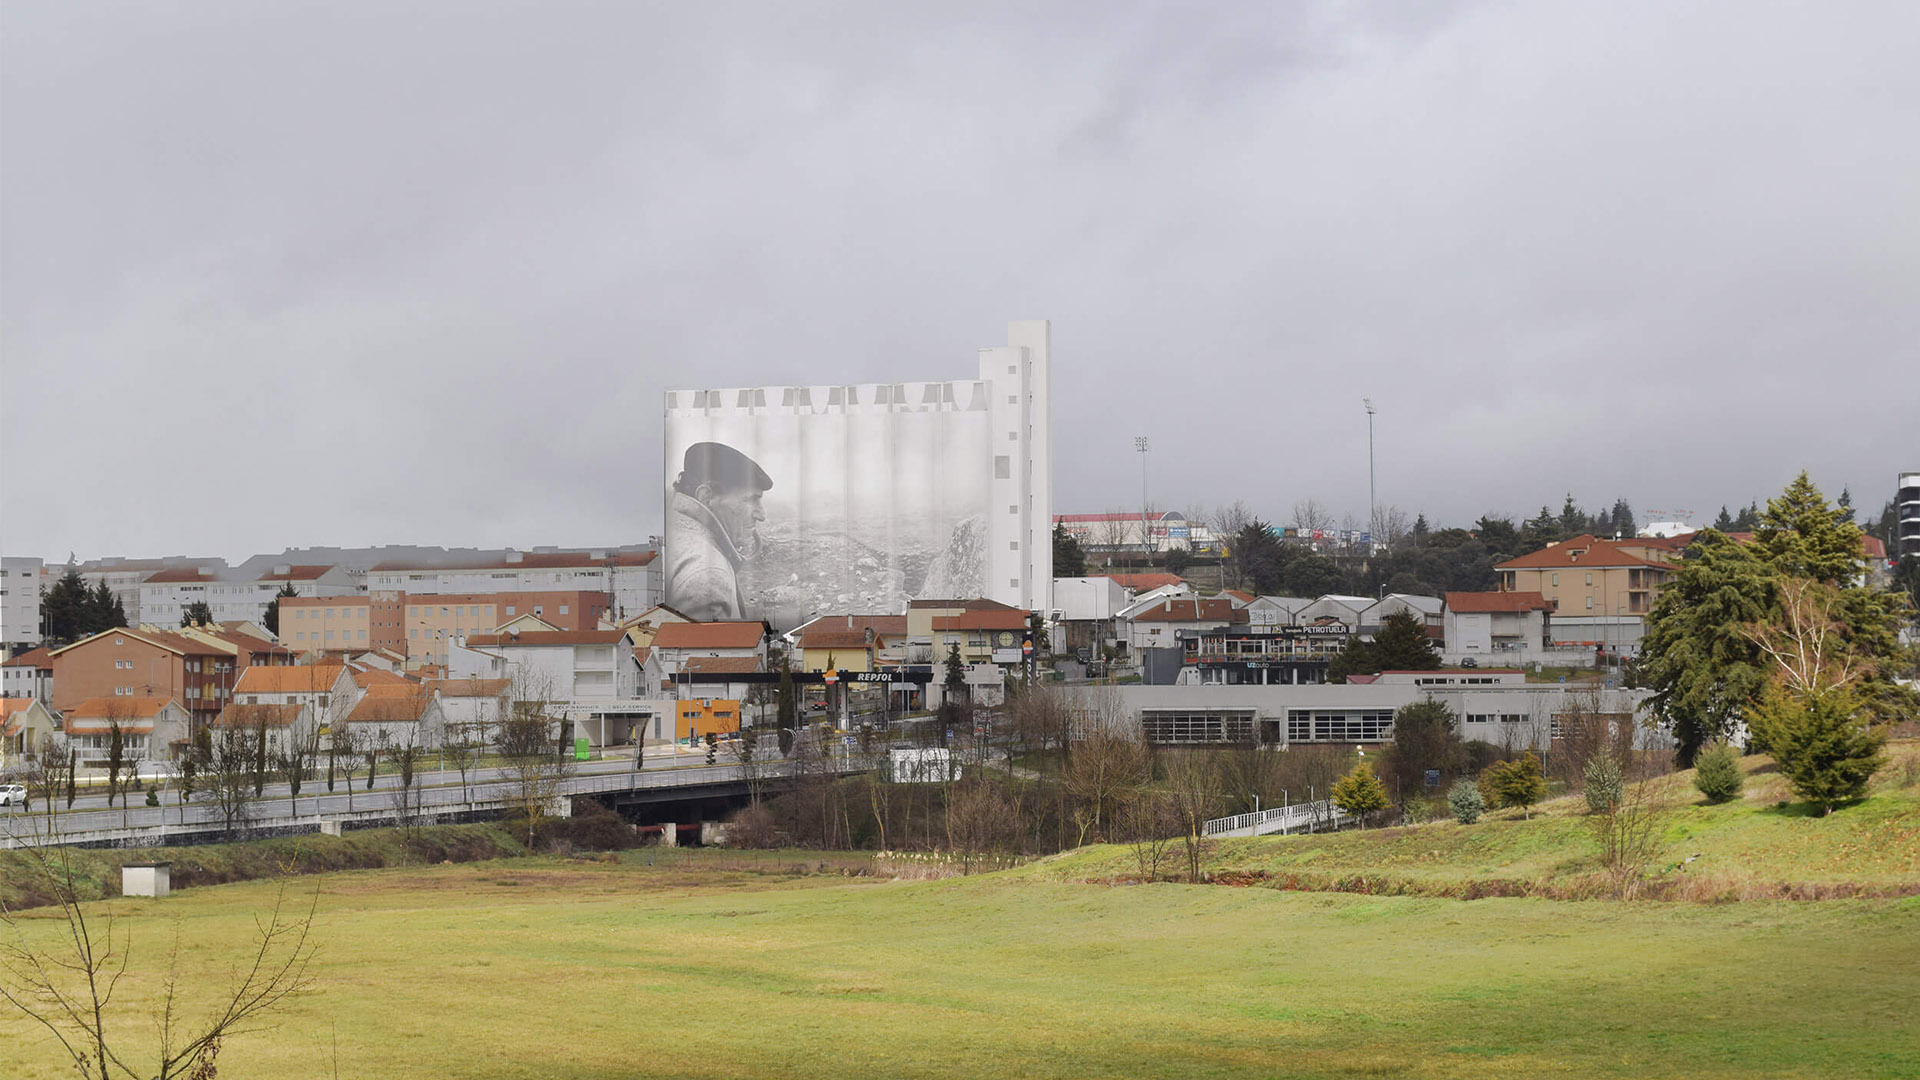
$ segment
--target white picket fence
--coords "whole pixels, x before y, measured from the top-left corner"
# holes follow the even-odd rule
[[[1211,837],[1237,837],[1336,829],[1353,818],[1340,811],[1328,799],[1273,808],[1207,821],[1203,826],[1203,835]]]

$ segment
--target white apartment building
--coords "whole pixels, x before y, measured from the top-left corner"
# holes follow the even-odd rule
[[[642,699],[642,672],[625,630],[556,631],[474,635],[449,644],[448,679],[456,681],[507,679],[509,700],[539,702],[541,708],[562,721],[559,738],[585,737],[594,746],[628,744],[656,714],[656,704]]]
[[[177,567],[154,572],[139,585],[139,619],[129,610],[129,621],[165,628],[177,627],[183,614],[194,602],[206,602],[216,622],[241,621],[263,624],[279,593],[290,584],[300,597],[350,596],[360,590],[344,567],[282,564],[256,579],[231,579],[230,572],[204,567]]]
[[[0,648],[37,645],[42,639],[40,592],[43,560],[31,557],[0,557]]]
[[[394,591],[413,595],[436,594],[485,594],[507,592],[593,591],[611,593],[613,621],[643,613],[661,602],[660,566],[655,551],[626,548],[612,548],[577,551],[508,551],[503,557],[432,564],[402,560],[378,563],[367,571],[365,587],[369,592]]]

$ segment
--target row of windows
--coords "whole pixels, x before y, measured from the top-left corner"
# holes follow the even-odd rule
[[[1393,737],[1393,711],[1389,709],[1359,710],[1320,710],[1290,709],[1288,713],[1288,742],[1390,742]]]
[[[324,640],[320,631],[313,631],[310,640],[307,632],[299,631],[295,632],[295,641],[302,641],[312,640],[316,642],[335,640],[336,631],[327,629],[324,633]],[[342,636],[341,640],[354,640],[355,631],[339,631]],[[366,641],[369,634],[365,629],[357,630],[357,640]]]
[[[1465,677],[1445,676],[1447,677],[1422,677],[1414,679],[1415,685],[1493,685],[1499,681],[1493,676]]]
[[[1514,724],[1526,722],[1528,718],[1525,714],[1466,714],[1465,719],[1467,723],[1482,723],[1489,724],[1493,723]]]
[[[1253,711],[1210,711],[1182,712],[1149,710],[1142,713],[1143,734],[1147,742],[1158,744],[1212,744],[1245,742],[1252,738]]]

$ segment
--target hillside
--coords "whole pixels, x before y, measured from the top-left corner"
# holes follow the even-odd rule
[[[1890,765],[1881,772],[1868,798],[1825,817],[1810,817],[1763,754],[1742,759],[1747,780],[1743,798],[1720,806],[1707,806],[1693,788],[1690,770],[1651,783],[1663,784],[1669,806],[1660,823],[1656,852],[1647,869],[1651,895],[1676,899],[1815,898],[1832,896],[1920,894],[1920,744],[1904,741],[1890,745]],[[1230,839],[1211,842],[1202,867],[1216,877],[1295,888],[1453,896],[1524,895],[1576,898],[1595,894],[1600,851],[1582,798],[1573,795],[1537,806],[1528,821],[1517,811],[1500,811],[1469,827],[1448,821],[1408,827],[1321,835]],[[1063,854],[1020,871],[1044,879],[1091,882],[1139,877],[1137,855],[1126,845],[1106,845]]]

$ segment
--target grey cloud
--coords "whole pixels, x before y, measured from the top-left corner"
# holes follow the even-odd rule
[[[1449,521],[1579,497],[1706,510],[1776,490],[1801,466],[1866,505],[1918,456],[1911,375],[1920,334],[1920,148],[1906,137],[1920,92],[1905,44],[1920,37],[1920,13],[1897,3],[1823,6],[1627,4],[1088,6],[441,4],[10,6],[0,45],[0,350],[8,504],[0,546],[25,553],[251,552],[300,543],[606,543],[658,530],[661,391],[670,386],[955,377],[1016,317],[1055,320],[1059,510],[1097,510],[1138,501],[1133,434],[1150,434],[1154,497],[1175,506],[1243,497],[1273,517],[1306,495],[1359,514],[1366,502],[1364,395],[1377,401],[1380,498]],[[176,481],[186,461],[214,478],[184,498]]]

